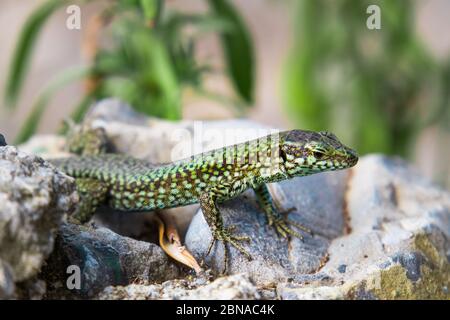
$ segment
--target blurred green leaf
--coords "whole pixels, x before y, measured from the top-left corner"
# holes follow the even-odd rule
[[[180,13],[176,13],[168,14],[165,20],[163,27],[159,32],[163,32],[165,35],[169,35],[171,39],[173,39],[180,36],[183,29],[184,28],[189,25],[194,26],[198,31],[203,32],[221,32],[225,33],[232,32],[234,27],[234,23],[229,19],[215,15],[192,14]]]
[[[116,77],[112,76],[104,79],[101,86],[102,86],[101,92],[105,97],[109,96],[113,96],[127,102],[136,101],[139,97],[139,84],[132,80],[127,78],[121,77]],[[140,104],[136,105],[139,106]]]
[[[181,104],[181,91],[188,86],[196,89],[209,99],[221,101],[242,111],[253,98],[254,72],[253,49],[249,34],[235,9],[226,1],[210,1],[212,12],[200,13],[186,13],[174,12],[162,15],[164,0],[118,0],[109,2],[98,15],[98,20],[91,31],[94,36],[89,40],[95,54],[92,63],[91,76],[95,75],[89,90],[76,107],[72,115],[75,121],[80,120],[91,103],[95,100],[107,97],[118,97],[133,106],[136,110],[149,115],[173,120],[182,118]],[[30,54],[39,29],[56,8],[68,1],[62,0],[47,0],[29,19],[23,29],[11,69],[5,100],[15,104],[20,91]],[[236,93],[233,97],[225,97],[203,89],[203,76],[214,68],[196,58],[196,44],[206,32],[216,32],[222,35],[223,49],[227,64],[228,74]],[[62,77],[58,77],[49,84],[38,98],[18,137],[18,141],[23,141],[34,133],[50,99],[67,81]],[[109,38],[106,47],[98,38],[97,33],[107,34]],[[83,3],[90,0],[77,0]]]
[[[365,9],[372,4],[370,0],[357,1],[343,0],[330,1],[324,0],[299,0],[294,2],[294,33],[293,44],[284,69],[283,96],[286,107],[295,125],[307,129],[333,131],[347,143],[357,149],[359,153],[380,152],[399,155],[406,157],[410,156],[412,142],[422,128],[423,119],[430,118],[436,123],[444,118],[442,109],[448,106],[446,79],[442,72],[443,65],[433,59],[415,33],[414,22],[414,1],[400,1],[376,0],[382,11],[382,30],[369,30],[365,24],[367,16]]]
[[[74,122],[76,123],[80,123],[84,115],[88,110],[90,106],[96,101],[95,97],[97,94],[97,90],[94,91],[82,97],[78,104],[75,106],[74,110],[71,114],[71,115],[70,119]],[[64,121],[61,127],[58,131],[59,134],[64,135],[66,134],[69,128],[68,122]]]
[[[222,33],[222,44],[230,75],[234,86],[237,91],[244,100],[249,103],[253,103],[254,85],[254,65],[255,61],[252,41],[248,30],[235,8],[227,0],[208,0],[209,5],[217,16],[233,24],[233,29]]]
[[[80,123],[82,119],[82,118],[89,108],[91,104],[95,101],[95,97],[97,93],[96,91],[93,91],[82,98],[81,100],[76,106],[74,110],[71,115],[71,119],[76,123]]]
[[[152,30],[134,22],[125,20],[119,22],[114,26],[113,31],[116,46],[111,50],[100,52],[96,63],[98,73],[103,77],[100,94],[104,96],[114,96],[120,98],[132,105],[139,111],[149,115],[175,120],[181,118],[180,83],[174,69],[173,63],[164,43]]]
[[[46,21],[55,10],[66,3],[68,1],[60,0],[51,0],[45,2],[36,9],[26,21],[20,33],[16,47],[13,53],[13,60],[10,67],[6,83],[5,94],[5,104],[10,107],[15,106],[22,87],[24,79],[29,63],[31,52],[37,37],[43,26]]]
[[[62,88],[74,81],[82,79],[91,73],[91,68],[85,67],[75,67],[68,69],[51,80],[42,92],[33,106],[31,111],[21,128],[17,137],[14,143],[19,144],[24,142],[36,132],[39,122],[41,119],[46,107],[53,95],[59,91]]]
[[[157,32],[160,39],[162,39],[166,47],[172,63],[174,71],[181,85],[187,85],[195,87],[201,85],[203,76],[207,73],[212,71],[213,67],[204,63],[198,63],[195,52],[197,40],[200,40],[204,33],[213,32],[227,32],[233,29],[233,25],[229,21],[214,15],[190,14],[180,13],[176,13],[168,14],[166,18],[161,24]],[[189,32],[184,32],[187,28]]]
[[[140,0],[118,0],[117,3],[119,9],[127,9],[131,8],[135,9],[140,8]]]
[[[148,21],[155,21],[161,9],[163,2],[162,0],[140,0],[140,4],[144,14],[144,16],[147,20]]]

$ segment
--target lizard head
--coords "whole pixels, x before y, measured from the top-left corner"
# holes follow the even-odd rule
[[[298,130],[283,132],[280,141],[280,154],[283,159],[286,172],[289,176],[298,176],[307,175],[320,172],[336,170],[348,168],[354,166],[358,160],[358,156],[356,152],[340,142],[334,134],[324,131],[318,132]]]

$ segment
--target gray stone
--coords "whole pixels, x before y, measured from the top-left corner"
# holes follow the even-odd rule
[[[346,269],[347,266],[345,264],[341,264],[338,268],[338,271],[341,273],[345,273]]]
[[[0,136],[0,147],[5,146],[7,145],[6,141],[3,135],[1,133]]]
[[[350,233],[334,239],[328,249],[329,259],[320,271],[329,275],[327,282],[321,281],[308,284],[300,283],[281,283],[277,288],[278,298],[286,299],[449,299],[448,289],[450,278],[450,267],[446,254],[450,247],[450,197],[449,193],[437,187],[422,177],[403,161],[376,155],[362,158],[353,171],[346,194],[346,204]],[[346,272],[341,274],[340,269],[341,265],[346,265]]]
[[[392,261],[395,263],[399,263],[406,271],[406,277],[410,280],[414,281],[418,281],[421,277],[421,272],[420,270],[425,261],[425,257],[421,253],[417,252],[400,252],[392,257]]]
[[[11,295],[11,279],[15,282],[22,282],[36,276],[44,262],[53,249],[55,233],[65,213],[69,213],[74,209],[77,198],[74,186],[73,179],[59,172],[39,157],[25,153],[12,146],[0,147],[0,275],[0,290],[5,295]]]
[[[4,262],[0,260],[0,299],[10,299],[15,298],[15,285],[11,268],[9,265]]]
[[[242,274],[219,278],[210,283],[199,286],[192,281],[184,280],[178,280],[168,281],[162,284],[154,285],[133,284],[126,286],[107,287],[97,297],[102,300],[147,300],[160,299],[203,300],[260,299],[262,296],[259,290],[250,279],[248,275]]]
[[[54,251],[48,260],[47,264],[42,273],[42,277],[46,279],[49,284],[49,291],[52,296],[62,295],[66,296],[91,297],[108,286],[126,284],[138,281],[145,281],[160,282],[180,276],[181,272],[179,267],[155,244],[136,240],[118,235],[107,228],[91,226],[83,226],[65,223],[59,231]],[[66,281],[70,274],[65,273],[69,266],[77,266],[81,272],[80,288],[71,289],[67,288]]]
[[[342,299],[342,295],[338,294],[339,292],[334,289],[333,287],[329,286],[312,287],[307,284],[301,286],[297,284],[284,283],[277,285],[277,297],[282,300],[316,300],[320,299],[327,300],[333,300]]]
[[[313,230],[313,236],[305,235],[304,242],[294,239],[280,239],[268,225],[251,191],[220,205],[226,224],[237,224],[236,233],[250,235],[253,242],[243,244],[255,259],[248,261],[231,247],[231,260],[227,270],[232,274],[245,273],[257,287],[272,288],[267,294],[260,290],[259,297],[287,299],[449,299],[450,275],[449,259],[450,253],[450,194],[428,181],[402,160],[378,155],[369,155],[361,158],[358,164],[350,170],[298,178],[272,185],[272,193],[284,209],[297,208],[288,216]],[[85,123],[94,128],[102,127],[118,151],[159,163],[174,161],[192,154],[236,143],[267,134],[268,128],[247,120],[206,121],[202,122],[190,121],[170,122],[144,117],[119,101],[109,99],[95,105],[90,111]],[[184,243],[216,273],[223,270],[223,244],[216,244],[210,256],[204,257],[211,235],[197,204],[189,207],[163,211],[175,218],[182,235],[189,226]],[[195,290],[205,286],[199,277],[191,281],[175,280],[162,284],[131,285],[108,288],[113,293],[109,298],[134,298],[138,296],[145,298],[175,298],[186,296],[186,290]],[[125,215],[108,210],[96,215],[95,222],[119,233],[138,238],[140,234],[150,234],[145,226],[151,218],[151,214]],[[55,137],[37,137],[23,147],[50,156],[63,155],[63,139]],[[252,127],[252,132],[242,131]],[[136,270],[136,274],[147,271]],[[164,291],[165,287],[174,289]]]
[[[316,272],[328,258],[327,250],[330,242],[345,231],[344,211],[344,195],[348,172],[344,171],[298,178],[272,185],[273,194],[286,210],[291,207],[297,208],[294,212],[289,213],[288,218],[298,222],[312,230],[312,235],[305,234],[303,242],[297,238],[286,239],[278,237],[274,229],[268,226],[264,215],[255,201],[253,191],[248,191],[243,195],[218,206],[224,217],[225,225],[237,225],[235,233],[248,235],[251,239],[251,243],[243,245],[254,258],[249,261],[233,247],[230,245],[230,262],[227,268],[230,273],[250,273],[253,279],[259,284],[273,282],[285,281],[290,278],[294,279],[300,275]],[[201,211],[194,217],[186,235],[186,247],[200,259],[205,259],[206,264],[219,272],[224,270],[224,252],[222,243],[216,243],[210,256],[205,257],[211,237],[210,231]]]
[[[47,289],[46,282],[36,277],[35,277],[22,282],[21,282],[16,285],[16,292],[17,298],[21,299],[32,300],[39,300],[44,299],[47,293],[46,289]]]

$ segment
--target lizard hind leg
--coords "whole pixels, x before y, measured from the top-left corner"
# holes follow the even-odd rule
[[[79,223],[84,223],[90,220],[90,219],[99,205],[103,204],[105,202],[108,191],[107,185],[95,179],[83,178],[77,178],[76,181],[76,185],[77,191],[80,197],[80,201],[78,206],[74,214],[70,218],[72,222]]]

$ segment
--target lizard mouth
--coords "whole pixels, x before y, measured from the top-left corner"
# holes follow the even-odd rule
[[[347,151],[348,155],[348,161],[350,165],[351,166],[352,166],[356,165],[359,159],[357,152],[351,149],[350,149]]]

